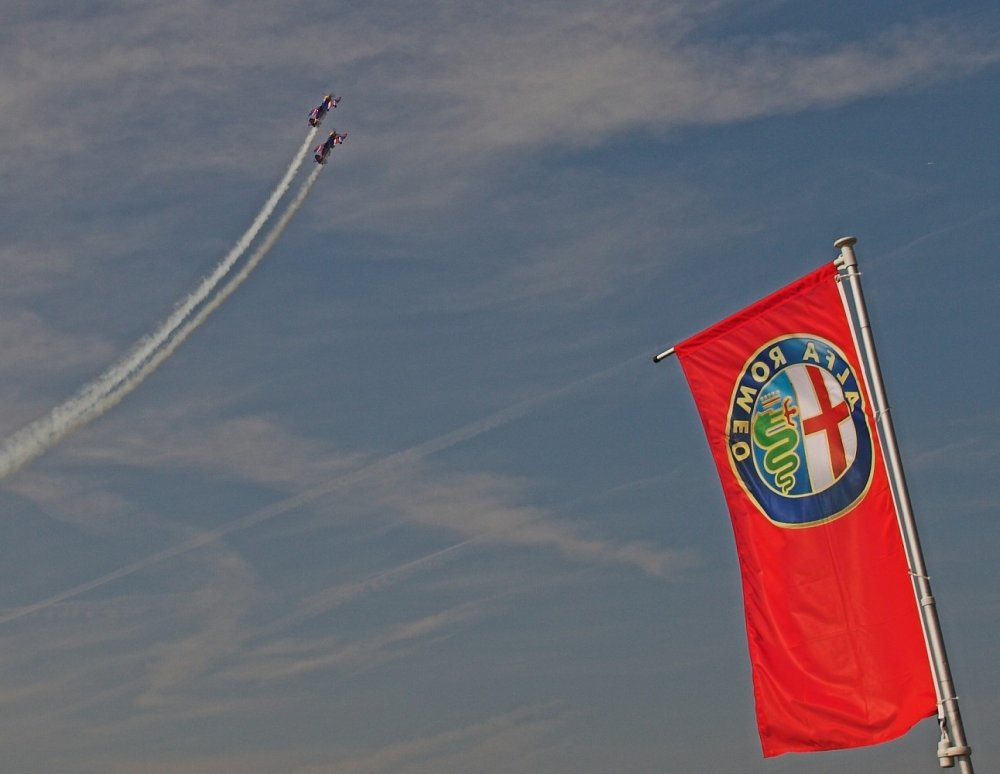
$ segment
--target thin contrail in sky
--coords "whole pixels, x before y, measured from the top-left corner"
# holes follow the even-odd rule
[[[282,178],[248,229],[223,259],[152,333],[140,339],[124,357],[91,382],[79,389],[75,395],[0,443],[0,479],[5,478],[58,443],[67,435],[105,412],[146,377],[167,356],[175,350],[176,344],[160,348],[180,330],[184,329],[187,318],[212,292],[227,275],[255,238],[287,190],[307,155],[317,129],[310,130]],[[208,313],[199,312],[199,324]],[[212,311],[222,300],[213,305],[209,302]]]
[[[539,395],[526,399],[448,433],[386,456],[310,489],[277,502],[131,563],[100,577],[31,604],[0,613],[0,624],[27,616],[142,570],[210,544],[232,533],[250,528],[291,511],[345,486],[361,481],[402,465],[415,462],[464,442],[523,417],[532,411],[580,388],[600,381],[626,368],[648,360],[648,354],[642,354]],[[315,171],[304,187],[311,185],[317,175]],[[455,548],[471,543],[474,538],[459,543]],[[266,243],[261,245],[258,252],[265,250]],[[274,229],[284,228],[280,222]],[[305,195],[301,191],[297,201]]]

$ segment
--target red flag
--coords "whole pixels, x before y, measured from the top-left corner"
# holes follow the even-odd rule
[[[857,350],[833,264],[826,265],[675,347],[702,418],[730,511],[740,563],[758,726],[765,758],[788,752],[847,748],[878,743],[901,736],[920,720],[936,712],[936,697],[913,587]]]

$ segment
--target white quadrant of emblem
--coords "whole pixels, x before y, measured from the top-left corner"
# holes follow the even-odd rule
[[[849,407],[840,384],[832,374],[821,368],[804,364],[795,364],[784,371],[795,390],[803,439],[803,445],[812,491],[817,492],[832,486],[851,466],[857,454],[857,438]]]

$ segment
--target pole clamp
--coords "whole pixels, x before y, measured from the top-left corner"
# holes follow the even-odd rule
[[[971,747],[966,745],[967,746],[955,746],[943,747],[939,746],[938,753],[938,758],[952,758],[964,756],[969,756],[971,753]]]

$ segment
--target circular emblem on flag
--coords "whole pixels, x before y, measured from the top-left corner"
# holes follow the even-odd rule
[[[761,347],[747,362],[735,386],[730,406],[728,448],[731,462],[740,482],[767,518],[778,526],[797,527],[812,526],[833,520],[845,514],[866,494],[873,472],[873,442],[855,370],[836,346],[820,337],[798,334],[781,337]]]

